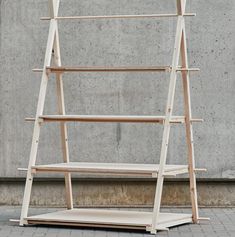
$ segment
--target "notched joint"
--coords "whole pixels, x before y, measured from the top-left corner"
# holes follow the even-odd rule
[[[36,174],[36,169],[34,168],[31,169],[31,174]]]
[[[48,76],[51,72],[51,69],[50,68],[46,68],[46,73]]]
[[[152,172],[152,178],[157,178],[158,177],[158,173],[154,172],[153,174]]]
[[[37,120],[40,125],[44,122],[44,119],[42,118],[38,118]]]

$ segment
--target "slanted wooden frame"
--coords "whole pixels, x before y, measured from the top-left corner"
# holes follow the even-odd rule
[[[47,69],[51,64],[53,58],[56,66],[61,66],[61,59],[59,43],[58,25],[56,20],[54,19],[58,14],[60,1],[56,0],[49,0],[49,13],[51,18],[50,22],[48,38],[44,63],[41,82],[39,95],[35,121],[34,126],[33,136],[30,155],[28,168],[25,188],[22,207],[20,222],[20,226],[25,224],[25,218],[27,217],[33,180],[33,175],[31,169],[32,166],[35,165],[38,147],[40,132],[41,124],[38,117],[43,115],[46,94],[48,79]],[[56,74],[58,105],[58,110],[59,114],[65,114],[64,100],[63,83],[61,74]],[[69,162],[68,140],[66,124],[63,122],[61,122],[61,136],[63,156],[64,162]],[[71,181],[71,177],[70,173],[65,173],[66,198],[68,210],[73,208],[72,190]],[[52,53],[54,50],[54,56]]]
[[[185,12],[186,0],[176,0],[177,4],[177,14],[130,15],[58,17],[58,13],[60,0],[49,0],[49,17],[43,20],[50,20],[49,32],[43,69],[37,69],[33,71],[39,72],[42,71],[42,76],[37,108],[36,117],[27,119],[34,122],[34,130],[28,168],[26,182],[21,215],[20,221],[20,225],[33,224],[49,224],[103,227],[126,228],[132,228],[136,229],[143,228],[155,234],[157,230],[162,230],[174,225],[192,222],[197,223],[200,219],[198,213],[196,182],[195,172],[206,170],[195,168],[192,122],[197,122],[202,120],[192,118],[191,109],[189,78],[189,71],[197,71],[200,69],[194,68],[189,68],[187,54],[185,23],[184,17],[196,15],[194,14]],[[64,20],[77,19],[81,20],[94,19],[119,18],[142,18],[145,17],[177,17],[177,24],[173,54],[172,64],[170,66],[130,67],[63,67],[61,61],[58,27],[57,20]],[[150,71],[159,72],[170,72],[170,80],[166,108],[165,116],[114,116],[91,115],[66,115],[65,108],[62,73],[67,72],[146,72]],[[116,168],[105,163],[94,169],[94,163],[88,163],[70,162],[69,158],[68,137],[66,123],[70,121],[83,122],[148,122],[163,124],[164,128],[163,133],[159,165],[150,164],[150,166],[129,164],[123,169],[123,164],[119,163]],[[123,175],[129,176],[134,175],[149,176],[157,179],[153,210],[151,213],[143,213],[146,222],[141,222],[138,218],[141,217],[141,212],[136,213],[132,212],[121,212],[120,218],[115,217],[115,211],[108,212],[113,216],[113,222],[109,222],[105,216],[105,211],[89,210],[85,211],[85,218],[82,214],[81,210],[73,208],[73,203],[71,177],[71,172],[75,172],[114,175]],[[30,198],[34,174],[38,172],[60,172],[64,173],[65,177],[66,199],[68,211],[53,214],[30,217],[28,217],[28,213]],[[165,214],[160,212],[161,201],[163,185],[165,176],[181,174],[189,172],[191,202],[192,204],[192,215],[178,214]],[[45,122],[59,122],[60,124],[63,159],[64,163],[39,166],[36,165],[36,160],[41,126]],[[173,171],[171,166],[166,164],[171,124],[184,123],[186,131],[186,138],[188,150],[188,167],[175,165]],[[43,115],[47,85],[50,73],[55,73],[57,93],[58,115]],[[181,73],[183,82],[184,110],[185,108],[184,116],[173,116],[173,111],[177,74]],[[93,222],[87,222],[86,218],[87,214],[93,216]],[[94,217],[98,212],[104,215],[101,219]],[[79,221],[74,220],[73,213],[77,213]],[[131,216],[136,216],[137,219],[131,221]],[[53,59],[54,65],[50,65]],[[67,214],[67,219],[63,216]],[[167,218],[163,221],[162,217]]]
[[[186,0],[177,0],[177,7],[178,17],[173,56],[172,65],[172,69],[170,79],[170,84],[168,94],[168,98],[167,102],[165,120],[162,143],[160,160],[160,164],[156,189],[154,204],[153,217],[151,233],[155,233],[156,229],[157,221],[160,210],[161,201],[163,185],[164,177],[164,168],[166,163],[167,151],[169,142],[170,128],[170,121],[172,116],[174,101],[175,90],[177,75],[176,69],[179,65],[179,60],[181,55],[182,61],[182,67],[187,68],[188,64],[187,59],[186,42],[185,25],[184,16],[186,5]],[[191,196],[192,210],[193,222],[196,223],[198,222],[198,208],[196,186],[196,182],[194,170],[195,168],[194,152],[192,127],[190,119],[191,119],[191,105],[190,98],[189,77],[189,73],[185,71],[182,71],[183,86],[184,92],[185,118],[186,116],[186,131],[188,150],[189,175],[190,177],[190,190]]]

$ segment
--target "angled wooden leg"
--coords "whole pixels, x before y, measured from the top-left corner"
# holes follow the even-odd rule
[[[172,71],[170,77],[170,81],[168,95],[166,110],[166,119],[165,119],[163,135],[161,150],[160,163],[157,182],[155,196],[153,212],[152,227],[151,233],[155,233],[153,232],[156,231],[156,227],[160,210],[161,199],[163,186],[164,176],[163,177],[164,171],[164,166],[165,168],[167,154],[169,137],[170,133],[170,121],[172,114],[174,102],[175,89],[176,83],[177,73],[176,69],[178,66],[179,58],[180,54],[180,50],[182,31],[182,22],[183,18],[182,17],[178,17],[177,27],[175,41],[173,57],[172,66]]]
[[[165,168],[167,154],[169,137],[170,133],[170,121],[172,114],[174,102],[175,89],[177,76],[177,72],[176,68],[178,67],[180,55],[182,36],[184,19],[183,16],[185,8],[186,0],[177,0],[177,8],[178,16],[176,33],[174,47],[172,65],[172,69],[170,77],[170,81],[168,95],[166,110],[166,119],[164,125],[163,137],[162,142],[161,150],[160,161],[158,176],[156,187],[154,203],[153,214],[152,222],[151,233],[155,233],[159,215],[161,202],[162,193],[164,178],[164,166]]]
[[[196,186],[195,164],[194,149],[193,138],[193,134],[192,123],[190,122],[192,117],[191,110],[190,88],[189,83],[189,73],[185,71],[182,74],[183,86],[184,100],[185,118],[186,136],[188,152],[189,175],[190,181],[190,191],[192,207],[192,213],[193,221],[194,223],[198,223],[199,214],[198,213],[197,189]],[[186,44],[185,23],[183,22],[182,42],[181,43],[181,55],[182,67],[188,67],[187,48]]]
[[[65,113],[64,93],[63,88],[63,84],[62,75],[63,74],[59,73],[55,75],[57,76],[56,77],[57,93],[58,109],[59,114],[64,115]],[[64,162],[69,163],[69,150],[68,143],[67,128],[66,123],[62,122],[60,123],[61,137],[62,149]],[[71,180],[71,173],[65,173],[65,183],[67,208],[72,210],[73,206],[72,185]],[[59,38],[58,29],[58,25],[57,23],[54,45],[54,61],[56,65],[57,66],[61,66],[61,58],[60,51]]]
[[[30,155],[30,159],[29,161],[27,174],[25,188],[22,206],[20,221],[20,225],[22,226],[25,224],[27,224],[27,221],[25,221],[25,217],[26,218],[28,214],[28,210],[30,201],[31,192],[33,180],[33,175],[31,172],[31,166],[35,164],[38,146],[40,130],[40,125],[37,119],[36,120],[34,125],[34,129],[32,142]]]
[[[45,57],[43,70],[38,101],[36,116],[34,127],[32,142],[30,155],[27,174],[25,189],[24,194],[21,214],[20,221],[20,225],[28,224],[25,220],[26,216],[27,218],[29,206],[32,186],[33,180],[33,176],[31,171],[31,167],[36,164],[36,159],[38,147],[40,132],[40,125],[39,116],[43,114],[47,86],[48,80],[48,76],[46,71],[46,67],[50,65],[52,56],[52,52],[56,28],[55,20],[52,19],[50,22],[49,32],[47,44]],[[55,6],[53,0],[49,0],[49,4],[51,10],[54,6],[58,11],[59,1],[57,1]]]

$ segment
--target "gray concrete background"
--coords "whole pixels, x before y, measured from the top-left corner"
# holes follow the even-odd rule
[[[205,118],[204,124],[195,124],[194,128],[196,163],[198,167],[207,167],[208,173],[198,176],[202,178],[218,178],[235,179],[235,173],[235,105],[235,79],[235,2],[231,0],[188,0],[188,12],[197,12],[197,17],[187,18],[187,27],[190,65],[201,68],[201,72],[191,75],[193,116]],[[1,14],[0,27],[0,135],[0,177],[22,177],[26,175],[17,171],[17,167],[26,167],[28,162],[33,128],[32,124],[24,122],[24,118],[35,115],[41,75],[32,73],[31,68],[42,68],[48,31],[48,22],[39,21],[40,16],[47,16],[47,0],[1,0],[0,5]],[[64,21],[59,24],[61,42],[62,60],[64,65],[169,65],[171,61],[173,42],[175,31],[175,20],[140,19],[135,20]],[[168,74],[143,73],[95,74],[83,73],[85,74],[67,74],[64,78],[66,109],[68,114],[107,114],[160,115],[164,113],[169,78]],[[151,163],[159,161],[162,130],[161,125],[122,124],[77,124],[70,123],[69,128],[70,152],[72,161],[124,162]],[[79,0],[63,0],[61,6],[60,15],[82,15],[152,13],[175,12],[174,0],[119,0]],[[47,124],[42,130],[37,163],[57,162],[61,160],[58,124]],[[168,159],[168,163],[182,164],[186,162],[184,127],[180,125],[172,128]],[[49,83],[45,113],[56,113],[55,83],[52,77]],[[175,114],[182,113],[181,80],[177,86]]]

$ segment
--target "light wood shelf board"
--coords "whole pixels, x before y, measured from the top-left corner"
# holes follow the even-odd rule
[[[29,224],[53,224],[58,225],[87,226],[102,227],[121,228],[140,229],[145,229],[151,227],[152,216],[152,212],[126,211],[115,210],[95,209],[74,209],[70,210],[67,210],[33,216],[25,218]],[[157,224],[157,228],[161,229],[173,226],[192,222],[192,214],[161,213],[160,212],[159,219]]]
[[[62,163],[43,165],[36,165],[31,168],[37,172],[73,172],[88,173],[104,175],[104,174],[132,175],[154,176],[158,174],[159,168],[159,164],[141,164],[119,163],[100,163],[78,162],[70,162],[68,163]],[[184,173],[188,173],[188,165],[166,165],[164,174],[170,176]]]

